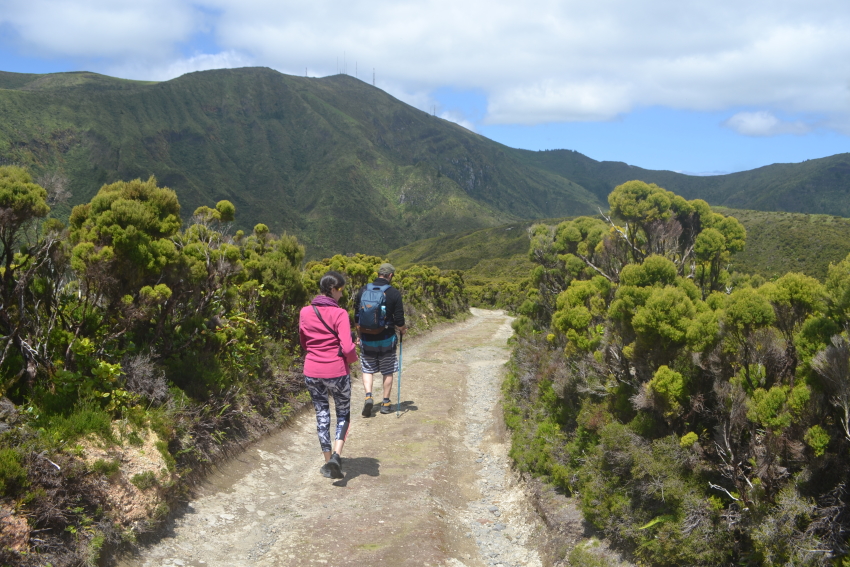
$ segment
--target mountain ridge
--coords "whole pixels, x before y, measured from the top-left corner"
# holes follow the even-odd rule
[[[713,205],[742,209],[823,214],[850,217],[850,152],[794,163],[776,163],[745,171],[711,176],[698,176],[663,170],[648,170],[622,162],[598,161],[571,150],[552,150],[541,152],[517,150],[527,162],[567,177],[582,185],[601,200],[607,199],[607,194],[619,184],[635,179],[657,184],[688,199],[701,198]]]
[[[104,182],[155,175],[160,183],[176,190],[186,213],[224,198],[234,202],[243,229],[264,221],[273,231],[296,233],[315,254],[340,252],[382,253],[423,237],[478,226],[492,226],[517,219],[550,216],[549,209],[567,213],[591,212],[598,206],[595,197],[581,187],[553,173],[523,164],[507,148],[449,122],[408,106],[373,86],[342,74],[319,79],[286,76],[263,67],[191,73],[163,83],[132,83],[120,88],[96,88],[102,79],[95,77],[85,89],[70,89],[59,80],[54,88],[22,90],[35,81],[30,76],[18,81],[19,90],[0,90],[0,113],[11,118],[0,125],[0,158],[40,171],[59,170],[68,175],[75,202],[87,202]]]
[[[237,206],[237,228],[249,229],[261,221],[273,231],[295,234],[306,245],[311,258],[340,253],[383,254],[420,239],[527,220],[594,214],[607,207],[607,195],[616,185],[635,178],[656,183],[687,198],[703,198],[711,204],[741,208],[850,216],[850,153],[794,164],[776,164],[745,172],[707,177],[644,169],[621,162],[600,162],[569,149],[538,152],[510,148],[450,122],[413,108],[368,83],[344,74],[318,78],[296,77],[257,67],[195,72],[164,82],[130,81],[87,72],[39,75],[0,72],[0,162],[24,165],[37,175],[54,172],[67,177],[73,204],[87,202],[105,182],[155,175],[160,184],[176,190],[186,219],[196,207],[227,198]]]

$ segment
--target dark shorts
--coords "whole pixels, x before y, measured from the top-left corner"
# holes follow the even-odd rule
[[[394,333],[392,336],[381,340],[369,340],[369,337],[365,335],[361,336],[361,354],[360,359],[362,372],[368,374],[380,374],[387,375],[392,374],[398,371],[398,362],[396,352],[396,348],[398,344],[398,338]]]
[[[392,374],[398,371],[398,359],[395,351],[371,353],[363,349],[360,358],[362,372],[368,374],[378,374],[387,375]]]

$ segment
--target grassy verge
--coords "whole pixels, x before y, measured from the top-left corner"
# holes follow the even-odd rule
[[[296,361],[283,372],[267,364],[266,372],[249,382],[201,400],[193,400],[174,387],[158,407],[126,409],[119,419],[98,408],[79,406],[57,415],[34,414],[34,406],[16,407],[6,399],[2,401],[0,444],[0,485],[2,517],[13,519],[3,523],[0,532],[0,565],[43,566],[92,565],[152,534],[173,508],[188,497],[191,487],[214,463],[288,421],[308,400]]]

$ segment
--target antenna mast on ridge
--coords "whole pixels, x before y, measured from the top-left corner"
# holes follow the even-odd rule
[[[375,69],[373,66],[373,86],[375,86]]]

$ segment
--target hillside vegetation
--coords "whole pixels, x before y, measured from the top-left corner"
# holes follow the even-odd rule
[[[715,207],[717,211],[739,220],[748,233],[747,247],[730,258],[730,271],[773,279],[791,270],[821,279],[825,278],[830,263],[838,263],[850,253],[850,219],[825,215],[756,211]],[[528,221],[489,228],[464,231],[459,233],[421,240],[388,253],[388,257],[398,265],[425,264],[447,269],[463,269],[466,280],[473,290],[478,285],[503,281],[517,281],[528,277],[535,266],[528,257],[529,229],[536,221]],[[541,221],[555,225],[569,219],[563,218]]]
[[[811,213],[850,217],[850,154],[845,153],[795,164],[775,164],[748,171],[716,176],[696,176],[667,171],[647,170],[621,162],[597,161],[574,151],[562,150],[535,152],[516,150],[517,155],[527,163],[551,171],[574,181],[594,194],[603,202],[607,196],[616,186],[631,180],[638,180],[659,185],[690,199],[699,198],[712,204],[741,209]]]
[[[850,219],[825,215],[811,215],[795,213],[771,212],[718,208],[719,212],[736,217],[745,227],[748,234],[747,247],[732,258],[730,270],[751,274],[759,274],[770,280],[789,271],[800,272],[821,279],[826,278],[829,264],[841,262],[850,252]]]
[[[505,420],[513,435],[511,454],[520,469],[536,474],[575,496],[587,521],[638,564],[658,566],[691,565],[813,566],[846,565],[850,550],[847,484],[850,473],[850,384],[847,371],[850,366],[850,256],[829,265],[822,280],[796,271],[793,261],[773,281],[730,275],[731,262],[748,247],[750,234],[732,213],[640,181],[628,181],[609,194],[610,218],[581,217],[530,228],[529,256],[534,263],[530,288],[513,325],[517,335],[509,377],[504,386]],[[770,224],[783,231],[802,224],[809,235],[835,223],[845,230],[844,219],[794,218],[784,227],[774,214]],[[750,222],[765,223],[762,214],[751,214]]]
[[[633,179],[657,183],[688,198],[701,198],[716,206],[850,216],[850,156],[843,154],[797,164],[778,164],[730,175],[703,177],[643,169],[618,162],[599,162],[570,150],[534,152],[509,148],[403,103],[373,86],[346,75],[312,78],[288,76],[263,67],[196,72],[162,83],[123,80],[87,72],[40,75],[0,72],[0,163],[25,165],[46,187],[57,186],[71,193],[70,205],[88,202],[103,184],[155,175],[161,184],[174,190],[187,210],[226,198],[240,209],[239,227],[247,230],[260,221],[276,232],[296,235],[306,246],[308,257],[357,252],[380,254],[424,238],[525,220],[597,213],[614,186]],[[56,206],[53,214],[66,219],[71,207]]]
[[[374,278],[383,258],[361,254],[308,262],[302,270],[304,247],[291,235],[276,235],[260,222],[249,232],[232,229],[238,210],[227,200],[195,209],[188,224],[181,223],[181,205],[173,190],[159,186],[154,178],[105,184],[89,202],[72,208],[68,225],[49,217],[48,193],[22,168],[0,165],[0,565],[71,567],[97,564],[102,552],[131,544],[164,520],[175,500],[185,496],[186,487],[233,443],[253,438],[286,420],[305,400],[298,329],[299,309],[318,292],[318,281],[329,268],[345,272],[349,282],[341,304],[347,308],[356,286]],[[406,320],[413,332],[468,311],[463,279],[458,272],[415,266],[397,272],[394,284],[404,293]]]
[[[297,235],[312,258],[339,252],[383,253],[417,239],[474,227],[495,226],[512,220],[592,212],[598,205],[597,197],[557,174],[524,164],[510,149],[398,101],[382,91],[344,74],[318,79],[287,76],[263,67],[193,73],[157,84],[119,80],[90,73],[35,75],[0,74],[0,160],[28,167],[38,179],[65,179],[73,204],[88,202],[104,183],[156,176],[160,183],[174,190],[187,210],[227,198],[239,208],[244,230],[261,221],[274,231]]]

